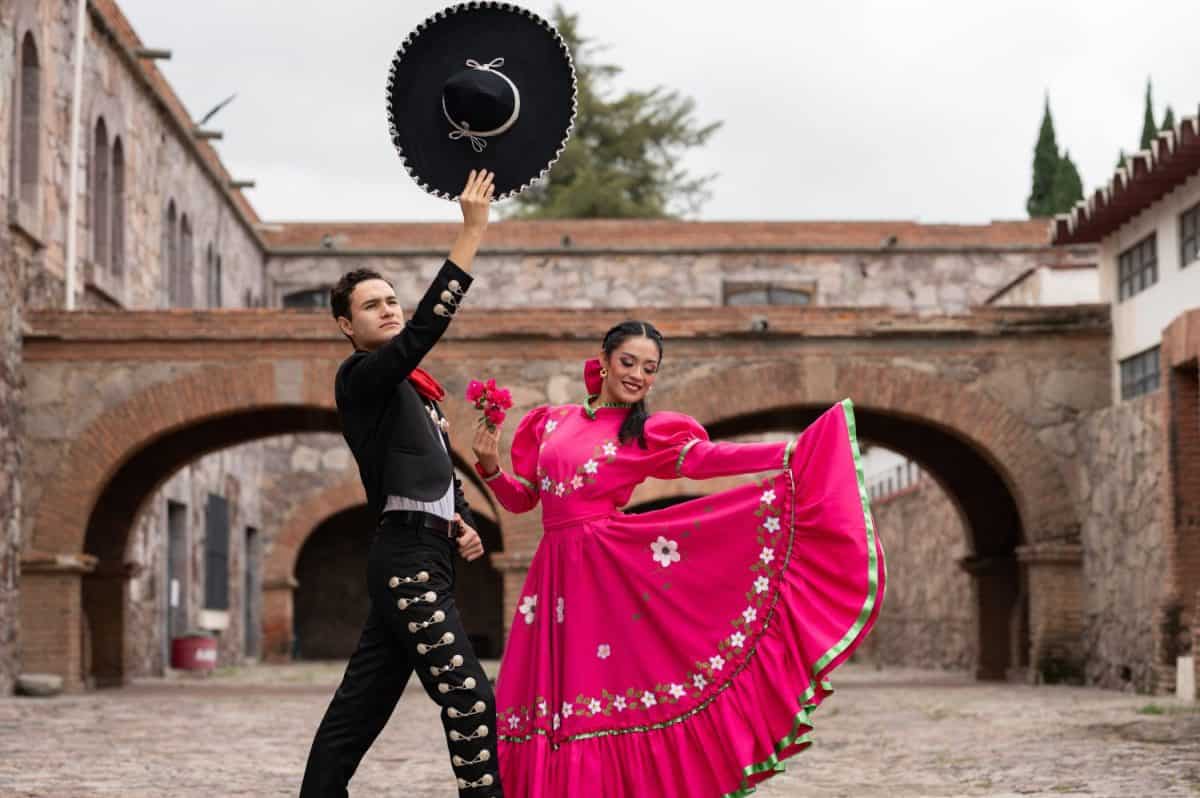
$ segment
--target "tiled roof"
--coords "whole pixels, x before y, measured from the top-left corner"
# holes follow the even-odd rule
[[[588,220],[502,221],[491,224],[485,243],[489,250],[648,249],[795,248],[902,249],[1041,248],[1051,245],[1046,220],[999,221],[981,225],[924,224],[912,221],[700,222],[661,220]],[[322,222],[289,222],[270,225],[262,234],[270,250],[305,250],[325,247],[340,250],[410,250],[443,249],[452,241],[460,225],[452,223]]]
[[[1054,221],[1053,243],[1061,244],[1096,243],[1200,171],[1200,114],[1183,118],[1175,128],[1161,133],[1151,143],[1150,149],[1138,152],[1128,157],[1123,166],[1116,170],[1108,184],[1080,202],[1068,213],[1057,216]]]

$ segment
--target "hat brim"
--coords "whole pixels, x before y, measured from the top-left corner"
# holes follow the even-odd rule
[[[423,190],[442,198],[456,200],[473,168],[494,171],[495,200],[513,197],[546,175],[563,150],[572,132],[577,106],[575,73],[569,49],[557,30],[542,17],[512,4],[485,1],[454,5],[428,18],[405,39],[393,59],[388,79],[387,110],[391,138],[408,173]],[[464,69],[468,59],[484,64],[503,57],[503,73],[520,89],[520,115],[513,127],[501,135],[488,138],[483,152],[477,152],[466,138],[450,139],[451,127],[442,110],[441,93],[445,80]]]

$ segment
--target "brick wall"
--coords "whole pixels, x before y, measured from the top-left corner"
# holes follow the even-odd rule
[[[15,268],[0,268],[0,695],[8,694],[19,669],[18,635],[19,631],[18,588],[20,565],[22,522],[22,472],[23,458],[22,425],[23,409],[22,405],[23,385],[21,328],[22,312],[20,298],[23,257],[10,262]],[[10,252],[13,246],[5,224],[0,229],[0,252]]]

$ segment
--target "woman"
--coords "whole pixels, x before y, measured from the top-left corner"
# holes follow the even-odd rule
[[[744,795],[810,743],[811,712],[832,690],[823,677],[857,648],[878,615],[884,584],[883,553],[871,523],[849,400],[827,411],[797,439],[780,443],[713,443],[695,419],[672,412],[647,413],[645,400],[659,375],[663,338],[650,323],[626,321],[605,334],[600,358],[584,367],[589,396],[585,405],[540,406],[523,417],[513,437],[511,474],[498,467],[498,432],[481,425],[475,437],[476,468],[505,508],[521,514],[542,503],[545,533],[531,564],[502,663],[496,698],[502,780],[511,795],[531,798],[676,796],[680,798]],[[628,516],[617,511],[646,477],[701,479],[774,470],[777,476],[658,511]]]

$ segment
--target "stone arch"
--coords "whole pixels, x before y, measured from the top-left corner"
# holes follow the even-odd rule
[[[1046,561],[1061,577],[1064,558],[1060,541],[1076,539],[1080,527],[1067,485],[1054,454],[1043,445],[1030,425],[1006,406],[983,393],[944,378],[895,367],[858,363],[807,369],[801,361],[737,367],[691,382],[657,397],[656,404],[691,414],[707,426],[714,438],[778,429],[800,429],[844,396],[854,397],[859,436],[912,456],[940,484],[955,503],[971,538],[972,554],[959,564],[971,575],[979,629],[976,644],[977,675],[1000,680],[1037,661],[1052,643],[1080,651],[1082,631],[1074,608],[1057,606],[1042,595],[1049,582],[1031,578],[1031,569],[1041,566],[1040,548],[1055,549]],[[1078,577],[1078,562],[1067,556],[1067,578]]]
[[[90,670],[99,685],[124,681],[125,593],[135,565],[124,561],[132,527],[146,500],[178,469],[201,456],[234,445],[285,433],[339,431],[330,389],[338,360],[252,361],[240,367],[202,366],[180,377],[149,386],[101,414],[74,439],[34,513],[28,560],[37,563],[22,580],[23,606],[38,614],[42,628],[49,616],[62,624],[25,638],[25,662],[30,669],[64,673],[69,686],[78,686]],[[467,457],[457,444],[452,453],[462,463]]]

